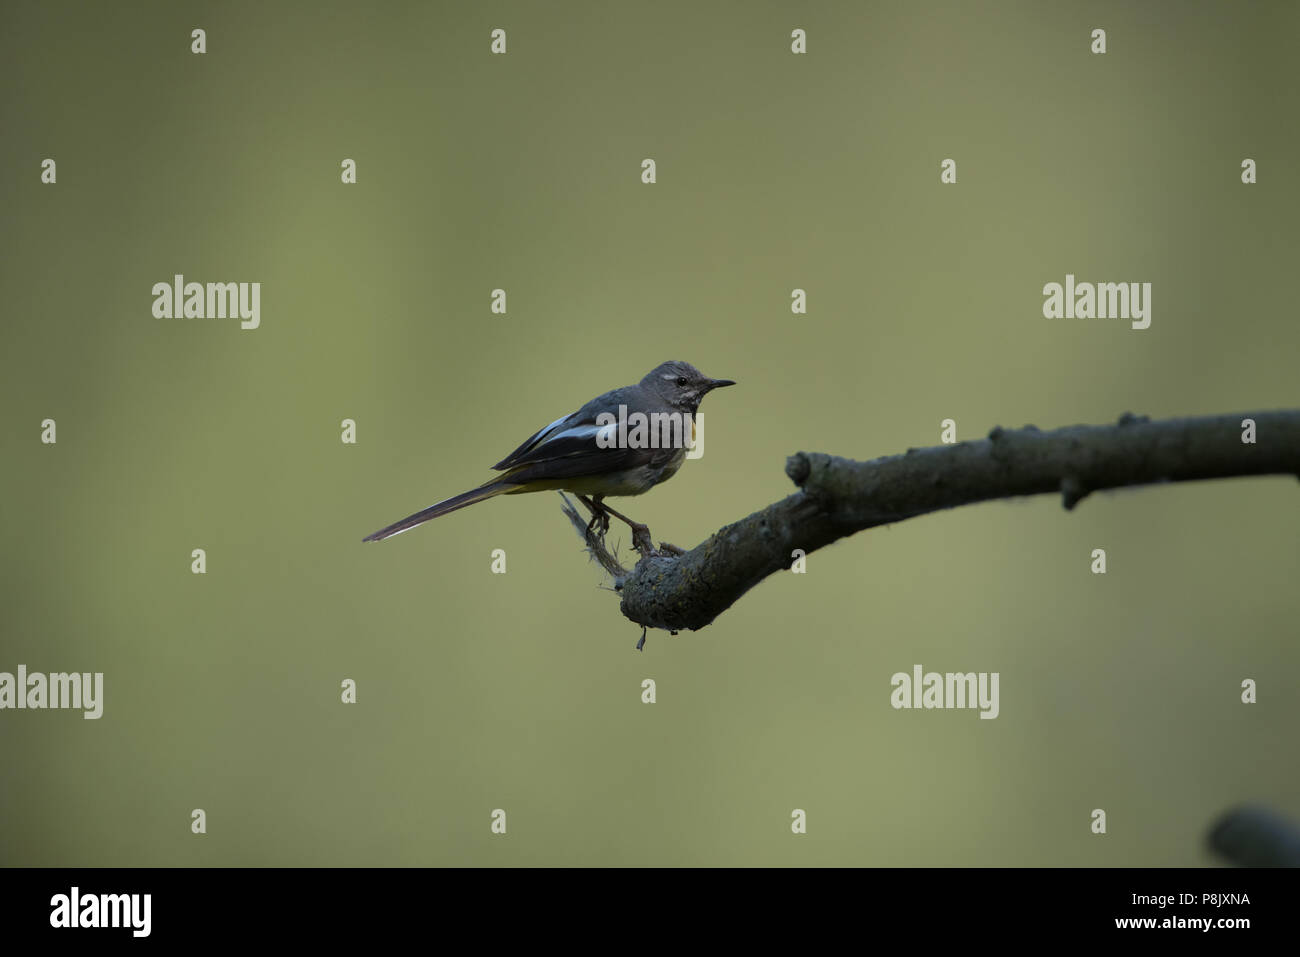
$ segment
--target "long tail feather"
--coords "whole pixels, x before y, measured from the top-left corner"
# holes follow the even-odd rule
[[[363,541],[379,541],[400,533],[430,520],[503,493],[514,487],[510,484],[497,482],[488,484],[437,503],[365,537]]]

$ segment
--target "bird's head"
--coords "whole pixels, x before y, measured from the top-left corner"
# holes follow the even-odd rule
[[[681,361],[667,361],[658,366],[643,378],[641,385],[660,397],[674,409],[685,412],[695,413],[705,395],[714,389],[735,384],[734,380],[714,379],[706,376],[689,363]]]

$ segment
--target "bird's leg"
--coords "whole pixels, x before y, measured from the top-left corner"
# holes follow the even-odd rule
[[[573,493],[593,515],[586,529],[589,534],[599,523],[600,527],[599,535],[602,539],[607,532],[610,524],[608,510],[600,502],[601,496],[594,496],[590,498],[580,494]]]
[[[634,521],[608,506],[603,504],[599,506],[605,511],[618,518],[629,526],[633,537],[633,547],[643,555],[653,555],[657,553],[653,545],[648,526]],[[602,497],[596,496],[597,501]]]

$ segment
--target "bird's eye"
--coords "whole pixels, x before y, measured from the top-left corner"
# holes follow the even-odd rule
[[[679,376],[676,380],[676,385],[680,387],[685,387],[688,383],[688,379],[683,376]]]

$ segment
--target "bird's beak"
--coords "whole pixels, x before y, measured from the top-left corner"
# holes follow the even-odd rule
[[[736,384],[735,380],[717,379],[712,379],[709,383],[709,391],[722,387],[731,386]]]

